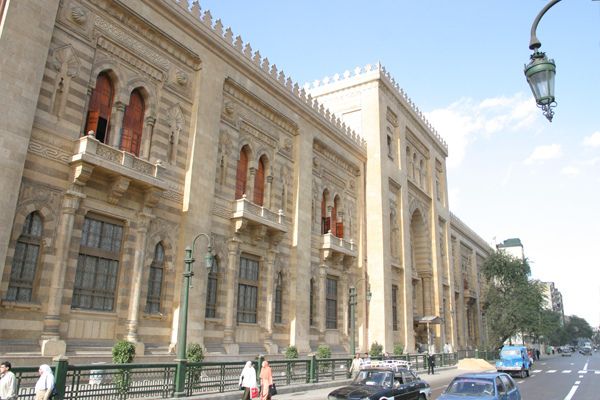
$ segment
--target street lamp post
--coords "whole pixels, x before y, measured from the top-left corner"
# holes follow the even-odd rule
[[[537,15],[532,25],[531,29],[529,49],[534,51],[530,58],[530,62],[524,66],[524,74],[535,98],[537,104],[542,110],[547,119],[551,122],[554,114],[552,108],[556,106],[554,91],[554,82],[556,70],[556,66],[553,60],[547,58],[545,53],[537,50],[542,46],[536,35],[536,29],[543,15],[553,6],[561,0],[551,0]]]
[[[205,266],[208,270],[212,269],[214,262],[214,257],[212,254],[212,239],[208,234],[200,233],[193,239],[192,246],[186,247],[184,260],[185,268],[183,275],[183,282],[180,306],[177,348],[177,363],[175,379],[175,397],[185,397],[185,380],[187,365],[187,357],[186,352],[188,307],[189,291],[191,278],[194,274],[192,268],[194,262],[193,253],[196,241],[199,237],[204,237],[208,240],[207,251],[205,258]]]
[[[350,322],[350,348],[352,356],[356,353],[355,336],[356,332],[355,310],[357,303],[357,290],[354,284],[349,287],[349,300]],[[366,296],[367,302],[370,302],[371,296],[371,292],[368,286]],[[360,283],[362,279],[355,283]]]

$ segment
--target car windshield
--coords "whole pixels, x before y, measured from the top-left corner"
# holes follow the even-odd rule
[[[470,396],[494,395],[494,391],[493,382],[487,380],[473,379],[457,379],[452,382],[448,387],[444,393],[459,395]]]
[[[377,371],[361,370],[357,376],[354,381],[354,384],[374,386],[392,386],[393,377],[391,372],[381,371]]]
[[[509,349],[505,350],[502,350],[501,353],[501,357],[519,357],[521,354],[520,350],[514,349]]]

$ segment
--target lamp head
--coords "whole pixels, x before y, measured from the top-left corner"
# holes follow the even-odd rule
[[[213,254],[212,253],[212,246],[210,245],[209,244],[206,255],[204,257],[205,263],[205,267],[210,271],[213,267],[215,263],[215,258]]]
[[[552,108],[556,106],[554,91],[556,68],[554,60],[547,58],[545,53],[536,50],[530,57],[530,62],[524,67],[524,73],[536,101],[538,107],[542,108],[544,114],[550,122],[554,114]]]

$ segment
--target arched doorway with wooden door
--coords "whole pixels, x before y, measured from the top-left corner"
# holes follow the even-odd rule
[[[129,103],[126,107],[123,119],[123,124],[120,149],[133,154],[139,157],[141,145],[144,125],[145,105],[144,98],[140,89],[134,89],[130,96]]]
[[[110,123],[114,94],[114,85],[109,73],[105,71],[100,73],[97,77],[95,86],[92,91],[88,108],[86,123],[85,134],[93,132],[96,139],[103,143],[108,143],[108,135],[110,127]]]
[[[329,196],[329,192],[326,188],[322,193],[321,208],[321,234],[326,234],[330,231],[331,227],[331,221],[330,217],[327,212],[328,206]]]
[[[429,238],[426,220],[419,208],[412,213],[410,225],[412,273],[413,295],[413,314],[414,322],[415,342],[421,344],[424,349],[428,350],[427,345],[435,342],[432,337],[433,331],[428,331],[425,321],[435,315],[435,303],[433,281],[433,272],[431,254],[431,244]]]

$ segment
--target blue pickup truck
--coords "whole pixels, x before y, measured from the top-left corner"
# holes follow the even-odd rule
[[[525,346],[504,346],[500,353],[500,360],[496,362],[496,368],[498,372],[502,372],[519,375],[522,379],[530,375],[531,361],[529,357]]]

